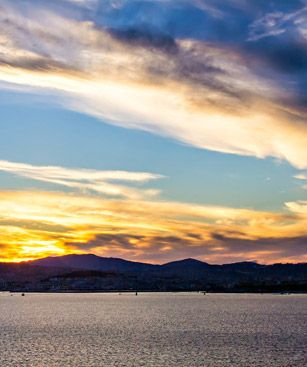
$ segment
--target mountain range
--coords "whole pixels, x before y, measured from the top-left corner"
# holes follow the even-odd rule
[[[198,291],[243,292],[287,292],[292,291],[307,292],[307,263],[262,265],[254,262],[243,262],[220,265],[214,265],[194,259],[186,259],[159,265],[129,261],[124,259],[100,257],[92,254],[78,255],[72,255],[50,257],[22,263],[0,263],[0,291],[53,291],[129,291],[133,290],[148,291]]]

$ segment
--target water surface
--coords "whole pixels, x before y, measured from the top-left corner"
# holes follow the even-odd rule
[[[56,367],[75,366],[79,367],[118,366],[132,367],[141,366],[206,366],[210,367],[239,366],[245,367],[254,366],[307,366],[307,295],[266,295],[210,294],[206,296],[197,293],[183,294],[172,294],[142,293],[137,296],[132,294],[27,294],[24,298],[19,294],[0,294],[0,366],[7,367]]]

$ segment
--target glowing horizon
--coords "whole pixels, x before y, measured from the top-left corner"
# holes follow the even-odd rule
[[[124,257],[130,260],[158,262],[162,259],[172,260],[178,257],[194,257],[211,262],[217,262],[243,260],[257,260],[264,263],[277,262],[292,262],[307,261],[307,256],[300,252],[298,256],[292,254],[300,251],[301,243],[296,240],[305,236],[307,223],[307,201],[286,203],[284,213],[264,212],[247,209],[200,205],[167,201],[162,201],[158,198],[144,200],[105,198],[95,195],[37,191],[0,191],[0,206],[1,212],[0,221],[2,254],[0,261],[16,261],[31,260],[47,256],[89,252],[102,256]],[[4,258],[3,252],[7,254]]]

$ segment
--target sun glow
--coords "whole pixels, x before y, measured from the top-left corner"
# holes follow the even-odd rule
[[[224,207],[218,207],[153,200],[147,201],[116,200],[87,195],[66,194],[55,192],[1,191],[0,198],[1,261],[21,261],[56,255],[91,252],[107,256],[124,256],[133,259],[152,259],[156,253],[174,257],[194,251],[198,257],[202,256],[207,260],[218,261],[231,253],[233,257],[252,256],[263,261],[269,261],[273,258],[287,257],[287,251],[291,251],[291,245],[281,247],[276,245],[286,241],[296,247],[295,238],[306,236],[307,220],[307,210],[304,202],[288,203],[289,212],[282,214]]]

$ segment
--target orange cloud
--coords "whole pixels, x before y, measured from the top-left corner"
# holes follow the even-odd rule
[[[231,259],[257,259],[263,261],[281,260],[286,261],[302,261],[306,252],[307,224],[306,202],[287,203],[288,212],[282,213],[275,213],[233,208],[199,205],[184,203],[156,201],[115,200],[83,195],[33,191],[0,191],[0,199],[1,261],[23,260],[57,254],[92,252],[106,256],[120,256],[137,260],[160,261],[193,255],[208,261],[220,262]]]

